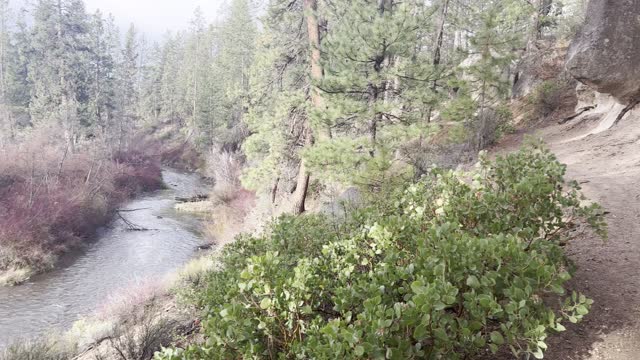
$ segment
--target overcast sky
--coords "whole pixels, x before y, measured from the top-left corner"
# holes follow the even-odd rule
[[[203,11],[207,20],[211,22],[219,18],[228,6],[230,0],[84,0],[88,12],[92,13],[99,8],[105,15],[112,12],[118,25],[125,31],[132,22],[144,33],[153,40],[160,40],[167,30],[175,31],[187,28],[195,10],[199,6]],[[33,0],[10,0],[11,6],[17,10],[29,1],[36,2]]]
[[[87,11],[92,13],[98,8],[105,14],[112,13],[121,29],[125,29],[133,22],[139,29],[153,39],[159,39],[168,30],[180,30],[186,28],[193,16],[194,10],[199,6],[203,11],[207,20],[214,21],[229,3],[224,0],[85,0]]]

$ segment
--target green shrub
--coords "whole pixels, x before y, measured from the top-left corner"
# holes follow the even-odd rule
[[[561,248],[576,220],[584,220],[605,237],[604,225],[597,215],[597,205],[582,207],[576,182],[563,187],[565,169],[548,150],[537,143],[518,152],[490,162],[483,158],[476,169],[468,173],[437,170],[419,182],[385,197],[354,215],[345,223],[337,225],[315,215],[298,218],[284,217],[264,237],[245,237],[225,249],[220,269],[211,273],[195,299],[206,313],[202,329],[206,342],[183,349],[164,349],[155,359],[288,358],[387,358],[464,359],[479,353],[507,347],[517,354],[528,353],[540,359],[547,346],[544,341],[551,332],[564,330],[564,321],[577,322],[588,313],[592,301],[580,294],[567,294],[563,286],[570,277],[568,263]]]
[[[551,116],[557,111],[563,108],[573,109],[575,106],[575,85],[572,81],[561,78],[551,80],[547,80],[539,84],[528,99],[530,105],[532,109],[532,115],[533,120],[546,118]]]

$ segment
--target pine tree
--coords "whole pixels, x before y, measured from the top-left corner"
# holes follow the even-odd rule
[[[239,123],[246,108],[246,98],[249,82],[249,70],[253,61],[255,50],[256,27],[251,14],[248,0],[233,0],[231,4],[228,17],[220,26],[220,47],[218,56],[218,64],[224,73],[224,80],[227,105],[230,110],[230,127],[235,123]]]
[[[5,72],[6,92],[7,104],[10,109],[10,115],[12,119],[10,126],[13,130],[13,135],[17,131],[18,123],[18,118],[23,118],[28,116],[32,85],[29,76],[29,62],[31,55],[30,35],[29,30],[24,19],[23,12],[20,12],[16,25],[16,31],[11,35],[10,44],[8,51]]]
[[[309,46],[310,78],[315,85],[310,91],[311,105],[313,111],[324,111],[324,102],[317,86],[323,79],[323,69],[321,63],[321,36],[320,21],[318,18],[318,4],[317,0],[304,0],[304,10],[307,27],[307,35]],[[305,211],[305,206],[311,175],[308,168],[306,159],[302,158],[300,163],[297,182],[293,200],[293,214],[299,215]],[[303,125],[302,135],[304,138],[304,144],[307,149],[311,147],[315,141],[314,137],[316,134],[324,140],[328,140],[330,136],[329,130],[322,124],[314,131],[308,118]]]
[[[8,0],[0,0],[0,148],[4,147],[6,142],[13,139],[15,128],[9,101],[8,76],[9,63],[10,61],[9,54],[10,42],[9,23],[10,13]]]
[[[207,43],[207,29],[202,10],[198,7],[195,11],[190,27],[186,44],[183,76],[183,80],[187,85],[185,86],[186,98],[189,104],[189,109],[187,117],[188,121],[188,126],[196,131],[197,142],[202,143],[208,143],[206,128],[207,124],[206,113],[207,113],[206,82],[208,74],[208,65],[213,60],[210,58],[211,50]]]
[[[91,96],[89,108],[90,108],[91,123],[98,129],[101,134],[106,135],[113,125],[117,103],[116,96],[117,87],[115,75],[115,62],[114,55],[118,48],[118,33],[112,18],[105,20],[101,12],[97,11],[92,17],[91,22],[90,46],[91,50],[90,65],[90,71],[91,77],[90,88]]]
[[[72,148],[77,141],[83,126],[88,126],[89,78],[89,32],[88,19],[82,0],[39,0],[34,11],[33,27],[31,34],[31,56],[29,60],[29,79],[33,85],[30,111],[34,122],[55,121],[63,127],[69,144]]]
[[[293,1],[273,0],[268,3],[267,14],[261,19],[263,30],[257,42],[256,58],[251,70],[250,82],[251,96],[249,115],[244,118],[251,133],[243,145],[243,149],[251,165],[243,177],[244,185],[253,189],[271,192],[273,202],[279,192],[287,194],[297,187],[296,182],[299,177],[297,170],[301,161],[300,153],[305,143],[305,128],[309,117],[307,109],[307,92],[310,87],[309,66],[309,45],[303,0]]]
[[[414,60],[420,29],[431,20],[421,4],[384,0],[378,1],[360,0],[348,2],[344,1],[335,3],[333,7],[325,7],[329,30],[322,46],[325,76],[320,85],[326,107],[314,115],[314,127],[330,126],[332,137],[318,142],[306,155],[315,170],[341,181],[367,183],[374,172],[383,171],[388,167],[395,150],[406,138],[421,118],[415,96],[424,97],[431,92],[431,79],[423,74],[430,74],[431,66],[426,67]]]
[[[148,122],[155,123],[161,121],[162,109],[162,48],[158,43],[154,43],[148,52],[148,60],[141,69],[141,79],[139,99],[140,99],[140,108],[139,112],[142,119]]]
[[[476,7],[477,14],[468,18],[476,22],[472,24],[475,31],[470,38],[471,54],[462,66],[468,90],[472,95],[477,107],[477,114],[470,124],[474,138],[472,142],[477,150],[482,149],[492,141],[497,126],[500,121],[498,111],[502,102],[507,98],[510,90],[508,71],[515,58],[514,49],[525,47],[528,23],[531,11],[526,8],[522,8],[516,1],[486,1]]]
[[[161,70],[162,74],[161,79],[162,88],[161,89],[162,99],[161,106],[163,115],[170,120],[182,123],[182,117],[183,115],[180,111],[180,104],[183,103],[181,93],[178,88],[178,80],[179,73],[183,59],[183,54],[180,45],[184,42],[180,34],[172,35],[170,33],[165,36],[161,64]]]
[[[137,101],[137,85],[140,50],[137,31],[133,23],[131,24],[126,32],[119,65],[119,77],[120,84],[119,88],[120,108],[122,112],[121,116],[128,119],[128,121],[133,122],[137,115],[136,107]]]

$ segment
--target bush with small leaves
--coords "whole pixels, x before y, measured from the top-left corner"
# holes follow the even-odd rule
[[[560,77],[554,80],[547,80],[539,84],[534,90],[530,97],[528,97],[528,101],[532,108],[532,113],[531,115],[534,120],[550,117],[556,112],[565,109],[572,111],[575,107],[575,84],[573,80]]]
[[[588,313],[592,301],[581,294],[566,294],[565,285],[571,276],[561,244],[568,240],[577,220],[587,223],[602,236],[607,236],[597,205],[583,206],[577,183],[564,184],[565,167],[542,145],[534,143],[518,152],[490,161],[483,157],[475,170],[468,172],[436,170],[419,182],[400,189],[356,213],[344,223],[336,224],[317,216],[280,219],[264,237],[243,237],[224,251],[220,268],[207,275],[209,279],[194,299],[206,314],[202,330],[207,341],[181,349],[166,349],[156,354],[156,359],[278,358],[355,359],[377,358],[400,359],[461,359],[506,347],[516,354],[528,354],[540,359],[547,347],[545,340],[551,333],[564,330],[564,321],[577,322]]]

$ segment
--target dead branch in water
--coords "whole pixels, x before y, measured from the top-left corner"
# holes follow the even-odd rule
[[[209,196],[205,194],[199,194],[201,195],[197,195],[190,197],[175,197],[176,202],[185,203],[197,202],[206,200],[210,197]]]
[[[120,212],[131,212],[144,210],[148,210],[151,208],[139,208],[135,209],[118,209],[115,211]]]
[[[121,215],[120,211],[116,211],[116,213],[121,220],[123,221],[130,231],[146,231],[151,230],[135,224],[131,222],[125,218]]]

